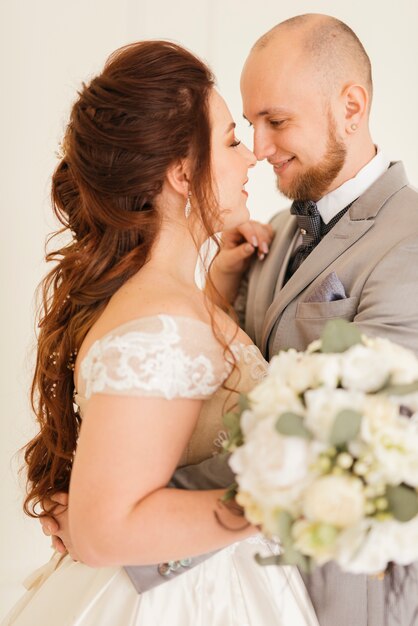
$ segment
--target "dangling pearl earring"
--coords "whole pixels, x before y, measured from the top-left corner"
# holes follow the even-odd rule
[[[352,123],[350,127],[353,131],[357,130],[357,126],[358,128],[357,124],[353,123],[353,125]]]
[[[191,194],[189,191],[187,201],[184,209],[184,213],[187,220],[188,219],[191,213],[191,211],[192,209],[190,200]]]

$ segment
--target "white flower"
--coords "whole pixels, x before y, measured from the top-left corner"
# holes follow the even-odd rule
[[[382,362],[386,362],[390,368],[392,384],[408,384],[418,380],[418,359],[413,352],[386,339],[380,338],[370,338],[364,337],[364,343],[369,346]]]
[[[264,515],[262,510],[248,493],[244,492],[239,492],[236,496],[236,502],[245,509],[245,515],[247,519],[251,524],[258,525],[262,524],[264,521]]]
[[[287,385],[297,394],[303,393],[306,389],[315,385],[315,373],[311,357],[306,357],[305,353],[299,353],[292,349],[284,352],[281,352],[271,360],[269,368],[269,376],[280,384],[281,383]]]
[[[320,341],[312,343],[305,352],[286,351],[273,358],[266,378],[249,393],[250,408],[242,413],[240,422],[245,444],[235,449],[229,461],[238,483],[237,501],[244,507],[249,520],[262,526],[264,532],[271,535],[278,534],[279,512],[289,512],[294,519],[291,530],[295,548],[312,557],[318,565],[334,559],[346,572],[373,574],[385,570],[389,562],[407,564],[418,560],[418,516],[405,524],[378,513],[387,507],[386,486],[405,483],[418,489],[418,392],[403,396],[376,394],[385,384],[408,384],[418,380],[418,360],[413,353],[386,340],[362,336],[362,344],[356,344],[343,353],[329,354],[318,352]],[[362,417],[358,435],[348,442],[346,450],[330,446],[330,434],[337,416],[343,410],[357,411]],[[300,415],[306,427],[313,435],[313,439],[281,435],[275,427],[280,414],[289,412]]]
[[[229,463],[236,476],[240,491],[249,494],[255,503],[265,511],[283,508],[294,512],[300,508],[301,494],[315,477],[314,473],[309,469],[320,450],[319,446],[303,438],[282,436],[275,429],[276,417],[270,417],[261,421],[254,427],[246,438],[244,445],[235,450],[231,456]]]
[[[311,522],[302,519],[295,522],[292,527],[292,536],[294,540],[294,547],[303,554],[314,557],[317,563],[321,565],[336,557],[336,540],[338,536],[338,529],[332,525],[315,522]]]
[[[307,354],[308,352],[309,354],[318,352],[321,349],[322,345],[322,340],[320,339],[315,339],[317,340],[313,340],[308,346],[306,350]]]
[[[391,363],[380,354],[373,350],[360,344],[356,344],[344,353],[341,364],[341,368],[342,384],[344,388],[349,389],[367,392],[372,392],[378,390],[383,387],[390,377]]]
[[[280,353],[271,360],[268,376],[273,378],[277,383],[288,385],[296,394],[300,394],[310,388],[315,388],[322,385],[333,388],[337,387],[340,377],[340,367],[341,355],[337,354],[305,353],[299,353],[294,350],[290,350]]]
[[[362,483],[358,480],[349,476],[337,476],[329,475],[317,479],[310,487],[305,496],[303,508],[305,516],[312,521],[320,521],[341,528],[355,524],[363,517],[365,502]]]
[[[248,395],[251,404],[252,420],[249,415],[243,422],[242,427],[245,434],[256,424],[258,420],[270,416],[280,416],[283,412],[290,411],[299,414],[303,414],[304,408],[300,399],[296,393],[292,389],[276,380],[273,376],[269,376],[260,384],[255,387]]]
[[[389,562],[393,561],[402,565],[406,565],[418,560],[418,516],[405,523],[399,522],[395,520],[379,521],[371,519],[365,519],[358,525],[344,531],[340,536],[338,542],[338,552],[337,561],[344,570],[355,574],[362,573],[375,574],[385,570]]]
[[[412,412],[411,421],[418,421],[418,391],[413,393],[399,396],[391,395],[389,397],[391,401],[395,403],[398,407],[402,406],[407,407]]]
[[[313,354],[317,386],[323,385],[330,388],[336,388],[340,382],[341,374],[341,354]]]
[[[342,389],[329,389],[322,387],[321,388],[310,390],[305,393],[306,412],[305,424],[308,429],[321,441],[327,442],[334,422],[338,413],[345,409],[351,409],[361,412],[364,401],[364,395],[359,392],[352,392]]]
[[[362,421],[361,430],[362,439],[369,444],[373,456],[375,460],[374,469],[380,480],[393,484],[399,484],[404,482],[412,486],[418,486],[418,423],[398,414],[398,407],[387,397],[371,397],[365,402],[364,417]]]

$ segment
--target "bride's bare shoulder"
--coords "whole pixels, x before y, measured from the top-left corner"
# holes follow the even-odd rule
[[[184,290],[167,289],[165,285],[149,285],[138,286],[134,289],[128,285],[121,288],[109,301],[107,305],[90,330],[85,340],[89,344],[107,334],[115,328],[134,320],[153,317],[161,314],[182,317],[186,317],[210,323],[210,316],[205,308],[203,298],[191,290],[188,293]]]

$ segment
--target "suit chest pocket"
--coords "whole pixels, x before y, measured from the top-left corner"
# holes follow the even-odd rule
[[[328,302],[299,302],[297,306],[296,315],[296,319],[324,319],[341,318],[350,321],[353,319],[356,313],[359,299],[358,297],[350,297]]]

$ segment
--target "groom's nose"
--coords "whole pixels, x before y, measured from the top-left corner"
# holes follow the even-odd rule
[[[266,133],[263,128],[258,130],[254,129],[254,140],[253,151],[258,161],[261,161],[270,157],[273,156],[276,151],[276,147],[269,137],[268,133]]]

